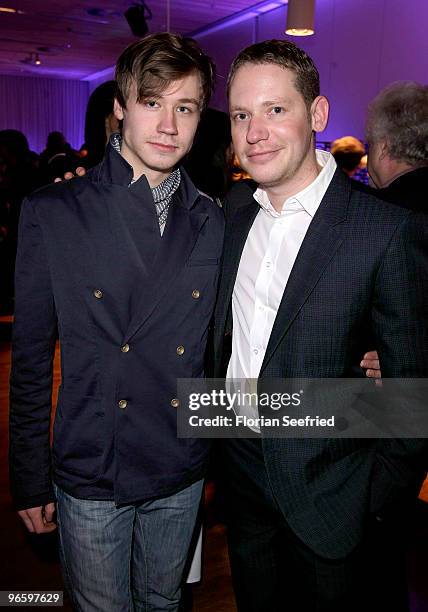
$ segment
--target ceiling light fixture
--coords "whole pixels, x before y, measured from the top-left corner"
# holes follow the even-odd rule
[[[41,65],[42,62],[38,53],[32,52],[30,52],[24,59],[20,60],[21,63],[29,65]]]
[[[133,34],[138,37],[144,37],[147,33],[149,29],[146,21],[152,18],[152,13],[150,9],[144,1],[145,0],[140,0],[140,3],[134,3],[125,11],[124,15]]]
[[[314,34],[314,24],[315,4],[315,0],[289,0],[288,3],[286,27],[285,33],[292,36],[308,36]]]
[[[0,12],[9,13],[16,13],[18,12],[17,9],[8,7],[0,7]]]

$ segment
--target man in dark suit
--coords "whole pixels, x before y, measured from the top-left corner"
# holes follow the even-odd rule
[[[412,81],[397,81],[384,88],[369,105],[367,121],[366,135],[369,146],[368,169],[372,183],[375,188],[374,195],[383,200],[416,212],[428,213],[428,86]],[[360,366],[370,368],[365,371],[369,377],[380,377],[380,372],[377,354],[374,350],[365,355]]]
[[[242,165],[259,187],[243,186],[237,199],[230,195],[225,207],[228,215],[221,278],[215,318],[215,375],[235,379],[271,380],[277,378],[339,378],[356,376],[363,352],[374,345],[378,350],[383,377],[426,377],[428,370],[426,294],[428,290],[427,231],[423,224],[410,212],[382,202],[356,188],[337,168],[331,155],[314,149],[315,133],[324,130],[328,116],[328,100],[320,95],[318,71],[309,56],[290,42],[273,40],[255,44],[241,52],[232,65],[228,85],[234,147]],[[417,495],[426,470],[427,441],[380,439],[272,439],[263,435],[259,438],[227,440],[223,444],[229,508],[228,534],[233,578],[239,612],[327,612],[373,610],[403,611],[407,609],[402,552],[397,531],[388,531],[396,511]]]
[[[220,208],[197,190],[178,163],[190,149],[202,109],[207,105],[213,84],[213,64],[194,41],[165,33],[152,35],[127,47],[115,67],[118,87],[114,114],[123,123],[122,136],[113,135],[102,162],[84,177],[47,187],[33,194],[24,204],[21,220],[17,264],[10,417],[10,465],[13,496],[20,515],[30,532],[43,533],[55,529],[54,512],[56,506],[64,576],[77,611],[177,610],[183,574],[200,502],[208,445],[176,438],[177,378],[203,376],[206,338],[215,298],[224,222]],[[62,380],[54,425],[52,459],[49,441],[53,356],[58,333],[61,347]]]
[[[428,212],[428,86],[412,81],[400,81],[391,84],[381,91],[369,105],[367,125],[367,140],[369,144],[368,169],[371,179],[378,190],[377,194],[379,198],[415,211]]]

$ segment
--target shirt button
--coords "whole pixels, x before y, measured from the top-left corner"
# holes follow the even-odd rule
[[[119,399],[118,405],[120,409],[125,409],[127,406],[127,400],[123,399],[121,399],[120,401]]]
[[[101,299],[103,296],[103,294],[101,290],[99,289],[95,289],[93,292],[94,297],[98,299]]]
[[[124,353],[125,353],[129,352],[130,348],[129,344],[125,343],[127,344],[125,344],[121,347],[121,351]]]
[[[271,263],[270,261],[266,261],[265,264],[265,265],[268,269],[269,267],[270,269]]]
[[[174,408],[178,408],[180,406],[180,402],[179,399],[175,398],[174,397],[171,401],[171,406]]]
[[[181,345],[177,347],[176,351],[177,355],[181,356],[182,355],[184,354],[185,350],[184,346]]]
[[[259,349],[253,349],[253,353],[256,355],[257,355],[259,351],[257,350]]]
[[[199,299],[200,295],[200,291],[196,289],[192,291],[192,297],[195,299]]]

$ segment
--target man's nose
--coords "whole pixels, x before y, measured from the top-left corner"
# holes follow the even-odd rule
[[[177,117],[176,113],[174,109],[163,109],[158,126],[158,130],[165,133],[170,134],[177,134]]]
[[[253,144],[261,140],[266,140],[269,135],[269,131],[262,118],[256,117],[253,116],[249,122],[247,134],[246,138],[249,143]]]

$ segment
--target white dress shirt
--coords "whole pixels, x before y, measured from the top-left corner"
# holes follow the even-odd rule
[[[290,274],[306,233],[336,170],[336,162],[330,153],[316,150],[317,162],[322,168],[315,180],[303,190],[284,202],[281,212],[277,212],[272,205],[265,191],[259,188],[253,195],[261,207],[250,230],[242,253],[232,297],[233,331],[232,342],[232,353],[227,372],[227,379],[256,379],[259,375],[266,350],[279,306]]]

